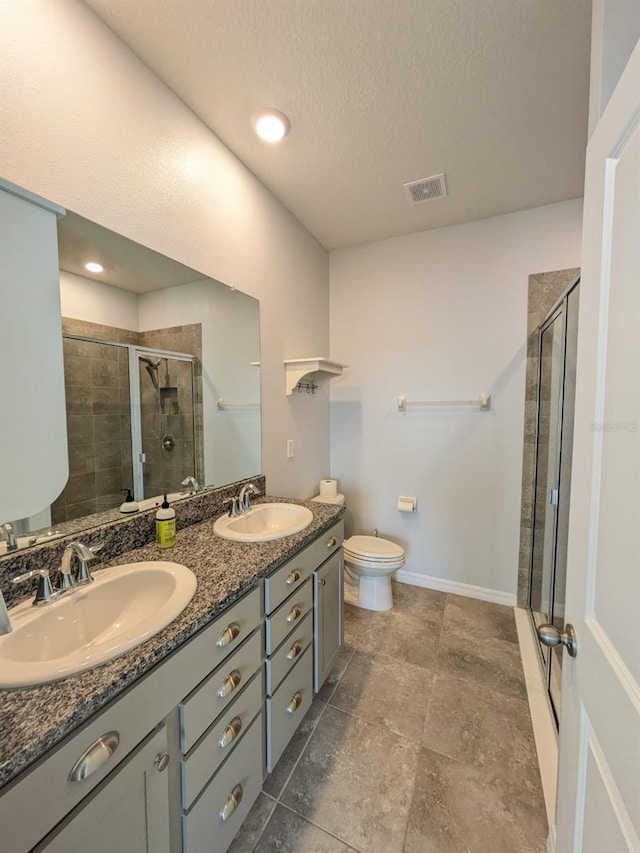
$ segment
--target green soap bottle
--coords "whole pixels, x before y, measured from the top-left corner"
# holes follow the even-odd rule
[[[175,544],[176,532],[176,526],[175,511],[171,508],[167,499],[167,494],[164,494],[164,499],[160,507],[156,513],[156,545],[160,548],[170,548]]]

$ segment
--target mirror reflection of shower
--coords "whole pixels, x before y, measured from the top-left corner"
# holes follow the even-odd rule
[[[110,341],[65,333],[63,337],[67,410],[67,434],[70,476],[64,490],[52,505],[51,518],[54,524],[119,507],[127,490],[131,488],[137,501],[164,493],[184,491],[182,481],[190,475],[202,481],[202,419],[199,408],[201,373],[194,368],[199,359],[192,354]],[[177,339],[170,331],[156,330],[154,343],[171,345]]]
[[[155,496],[165,491],[174,491],[187,475],[196,470],[194,402],[194,381],[193,358],[180,354],[160,350],[146,351],[138,348],[130,356],[137,361],[139,405],[139,446],[134,435],[133,470],[133,485],[135,498]]]
[[[154,435],[155,439],[161,439],[166,449],[171,450],[176,445],[172,436],[165,436],[165,432],[164,428],[160,384],[158,376],[158,369],[162,361],[161,357],[154,360],[145,356],[140,355],[139,360],[145,364],[145,369],[150,377],[156,392],[156,400],[157,406],[156,410],[157,420],[155,424]],[[165,358],[165,365],[167,361]]]

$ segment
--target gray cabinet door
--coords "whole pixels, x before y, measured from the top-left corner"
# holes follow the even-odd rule
[[[169,853],[169,801],[168,772],[158,769],[165,764],[159,759],[167,753],[167,735],[164,726],[153,734],[100,785],[68,815],[59,827],[33,849],[50,853],[113,853],[119,851],[130,853]]]
[[[341,548],[314,572],[314,690],[318,692],[332,668],[343,642],[343,556]]]

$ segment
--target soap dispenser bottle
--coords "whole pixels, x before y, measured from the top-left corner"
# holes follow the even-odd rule
[[[175,510],[171,508],[167,499],[167,495],[165,492],[163,501],[156,513],[156,545],[160,548],[167,548],[171,547],[175,544],[176,530]]]
[[[127,493],[124,501],[120,507],[120,513],[127,514],[137,512],[139,509],[139,504],[134,498],[132,494],[131,489],[122,489],[122,491]]]

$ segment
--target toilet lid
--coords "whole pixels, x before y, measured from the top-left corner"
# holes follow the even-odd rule
[[[387,562],[392,562],[404,557],[404,551],[402,547],[388,540],[378,537],[362,535],[355,535],[344,541],[343,546],[345,553],[372,559],[380,563]]]

